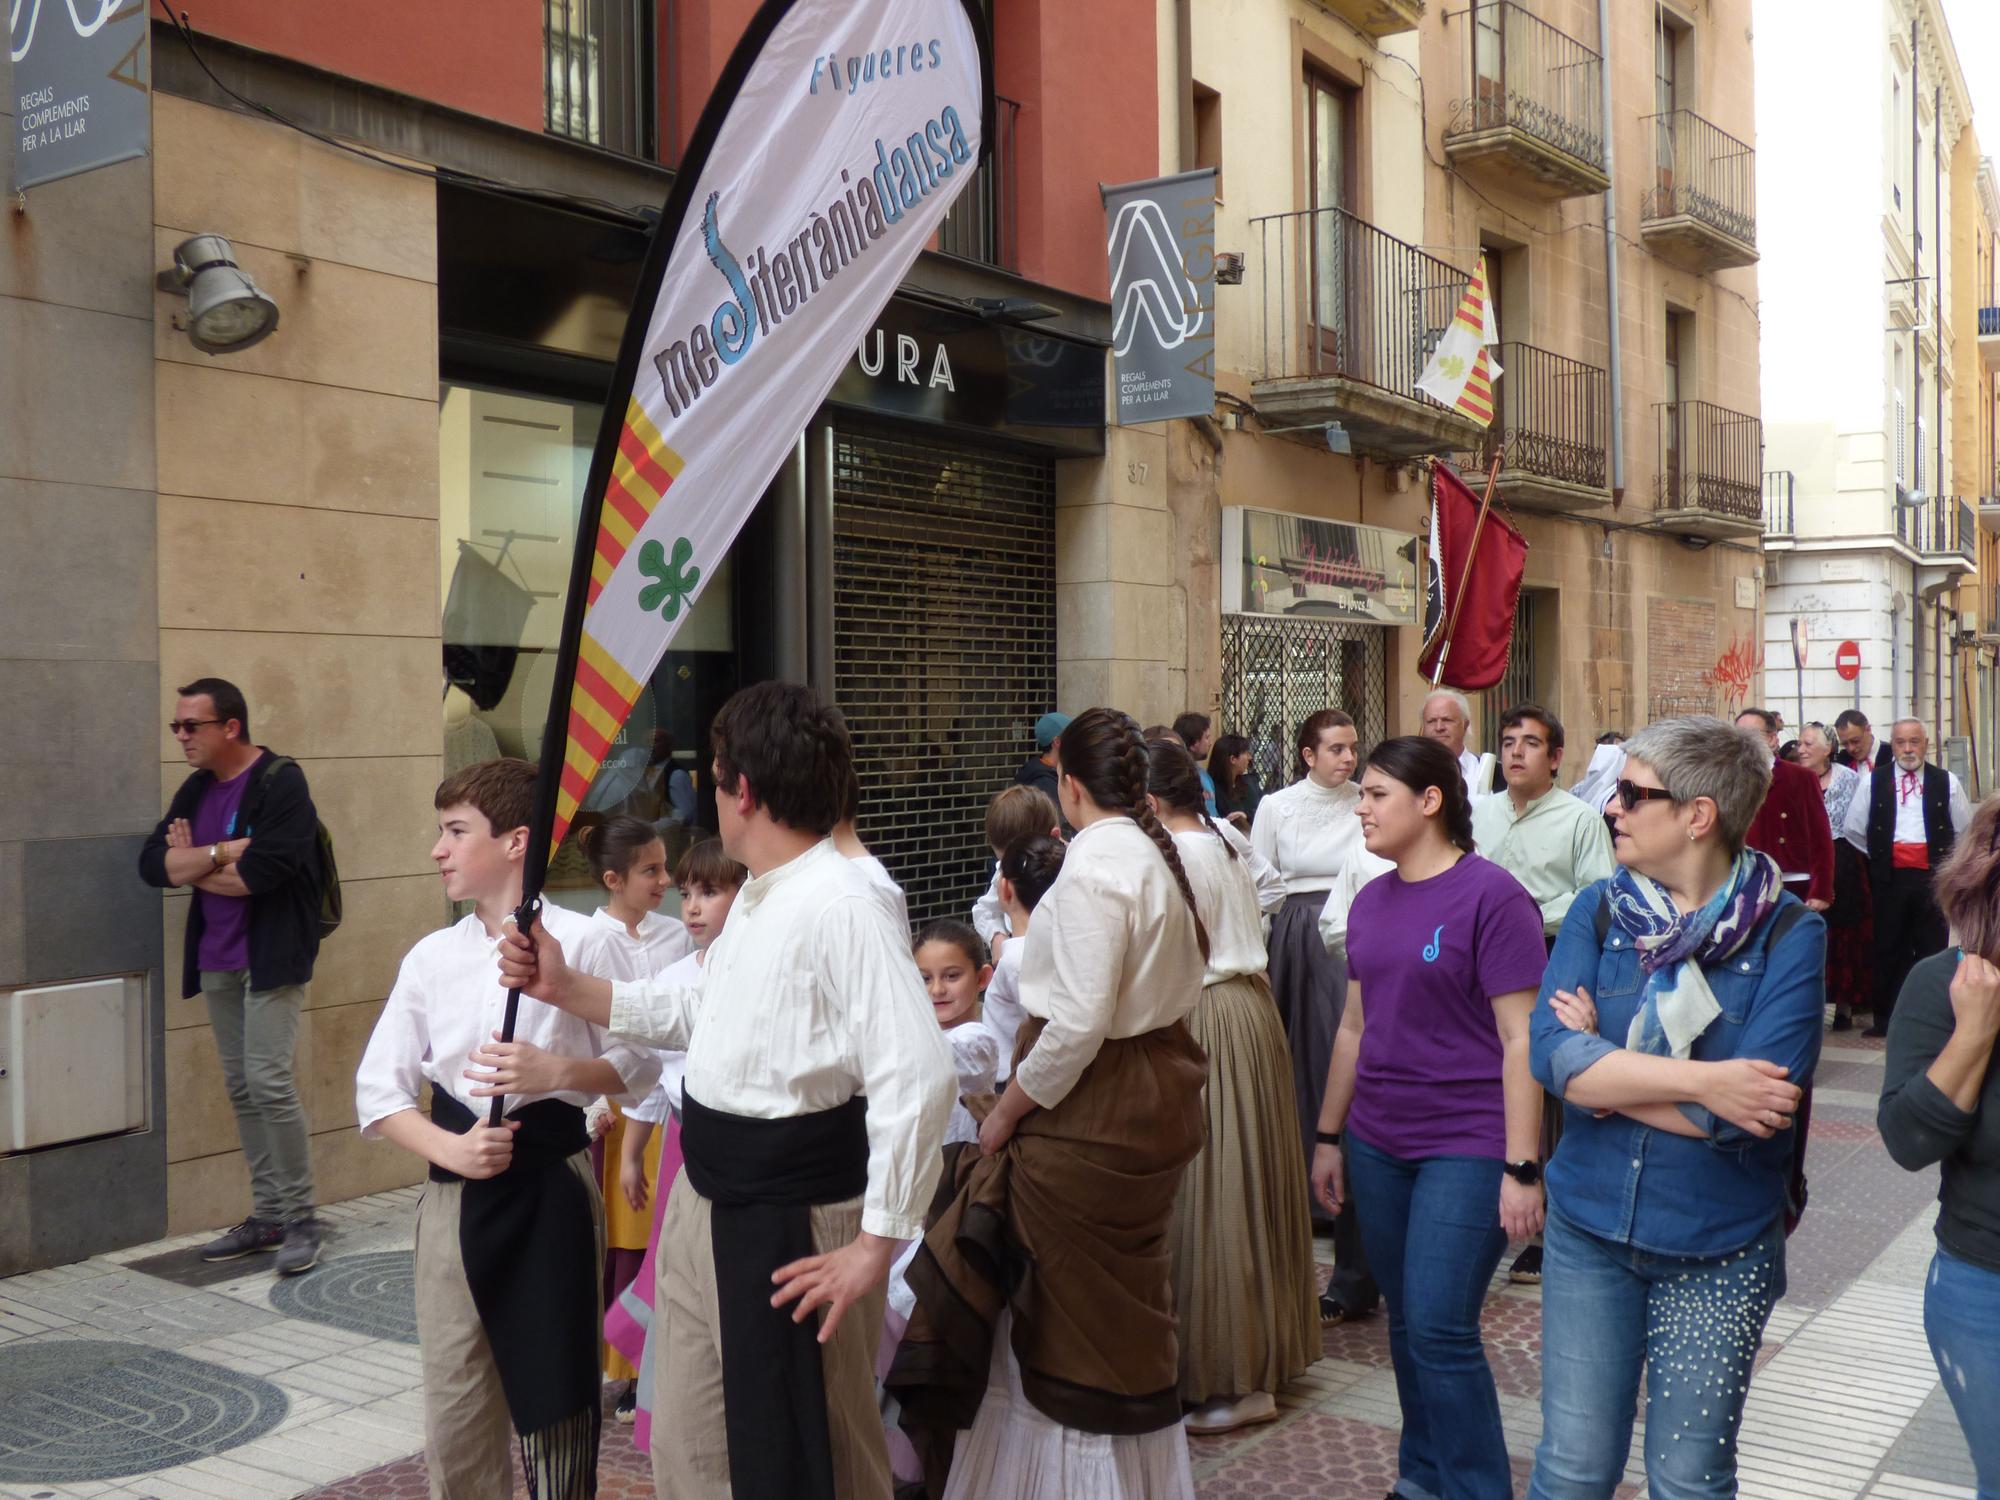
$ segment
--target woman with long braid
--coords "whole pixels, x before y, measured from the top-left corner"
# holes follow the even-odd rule
[[[1070,723],[1057,750],[1061,812],[1076,831],[1057,881],[1038,904],[1024,954],[1020,998],[1025,1011],[1010,1086],[984,1117],[977,1150],[962,1148],[946,1202],[907,1272],[918,1306],[887,1382],[924,1459],[932,1495],[1004,1500],[1075,1494],[1098,1500],[1191,1500],[1193,1492],[1178,1386],[1179,1362],[1168,1229],[1184,1169],[1203,1146],[1205,1057],[1184,1022],[1201,997],[1209,942],[1174,841],[1147,802],[1149,757],[1132,718],[1115,710],[1091,709]]]

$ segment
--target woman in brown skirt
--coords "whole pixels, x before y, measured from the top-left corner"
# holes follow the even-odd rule
[[[1193,1500],[1182,1414],[1169,1226],[1184,1170],[1202,1146],[1204,1058],[1184,1022],[1201,997],[1207,943],[1177,848],[1147,803],[1148,756],[1134,721],[1116,710],[1090,709],[1066,728],[1058,750],[1061,811],[1076,831],[1059,876],[1036,908],[1023,959],[1019,997],[1026,1012],[1009,1086],[984,1117],[977,1150],[962,1148],[932,1226],[906,1275],[918,1304],[886,1383],[925,1461],[929,1490],[950,1500],[1033,1500],[1061,1494],[1103,1500]]]
[[[1160,819],[1172,833],[1210,941],[1203,993],[1187,1023],[1210,1065],[1204,1097],[1206,1144],[1183,1178],[1171,1230],[1180,1346],[1180,1392],[1189,1432],[1213,1434],[1276,1419],[1275,1391],[1308,1369],[1320,1354],[1310,1227],[1304,1196],[1306,1177],[1295,1143],[1291,1057],[1265,974],[1265,951],[1255,886],[1246,864],[1203,811],[1201,786],[1189,753],[1170,741],[1149,744],[1151,794]]]

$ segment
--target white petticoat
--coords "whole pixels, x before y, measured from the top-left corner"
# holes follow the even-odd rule
[[[944,1500],[1043,1500],[1055,1496],[1088,1497],[1092,1500],[1193,1500],[1194,1492],[1186,1436],[1180,1424],[1139,1436],[1109,1436],[1064,1428],[1034,1408],[1024,1395],[1010,1341],[1011,1314],[1002,1313],[996,1329],[988,1386],[973,1426],[958,1439]]]

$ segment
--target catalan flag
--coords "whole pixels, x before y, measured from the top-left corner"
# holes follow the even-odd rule
[[[1445,406],[1486,427],[1493,422],[1495,407],[1492,384],[1502,372],[1486,347],[1498,343],[1497,319],[1487,292],[1487,263],[1483,251],[1453,318],[1416,385]]]

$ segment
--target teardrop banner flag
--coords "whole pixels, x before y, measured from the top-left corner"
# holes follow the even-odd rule
[[[523,926],[537,904],[548,862],[648,679],[769,482],[988,149],[992,94],[990,50],[976,0],[767,0],[755,14],[702,111],[639,278],[585,489],[524,871]],[[510,998],[505,1030],[511,1038],[517,994]]]

